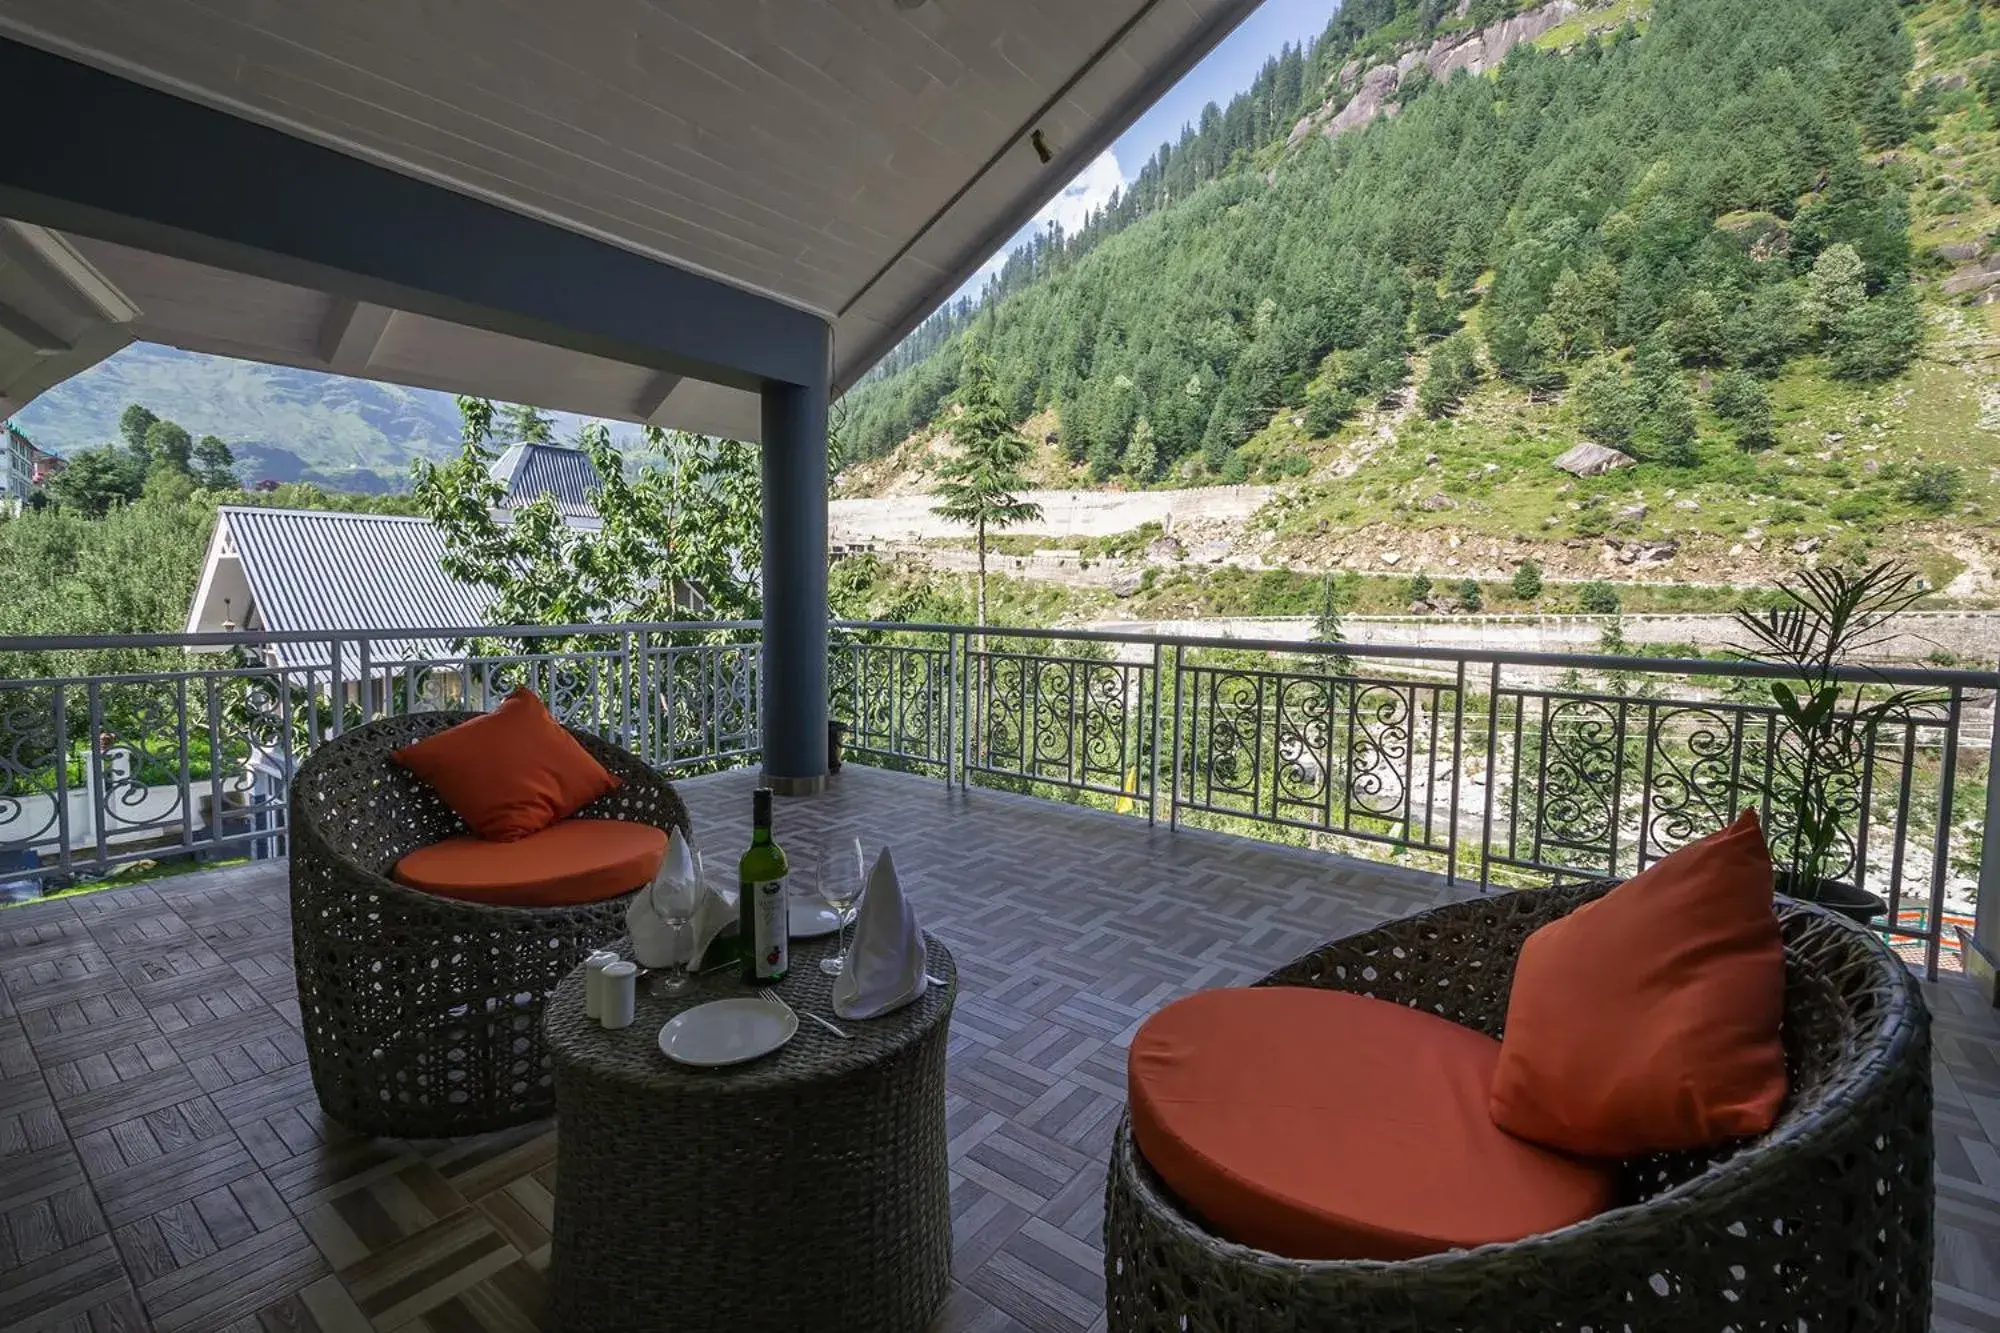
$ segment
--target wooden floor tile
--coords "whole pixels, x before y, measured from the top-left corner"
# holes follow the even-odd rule
[[[555,1127],[541,1124],[456,1140],[407,1142],[356,1137],[323,1115],[312,1090],[293,987],[284,864],[264,862],[0,911],[0,1329],[228,1333],[532,1333],[542,1325],[553,1213]],[[948,1046],[947,1117],[954,1283],[931,1333],[1102,1333],[1102,1197],[1107,1145],[1124,1107],[1126,1046],[1142,1018],[1192,989],[1249,981],[1319,942],[1465,893],[1429,876],[993,793],[956,793],[935,782],[852,767],[827,798],[779,803],[777,836],[799,854],[832,840],[891,838],[921,920],[955,951],[961,986]],[[1925,985],[1936,1020],[1937,1333],[2000,1333],[2000,1019],[1961,981]],[[696,826],[711,849],[731,847],[746,823],[753,774],[734,772],[681,784]]]

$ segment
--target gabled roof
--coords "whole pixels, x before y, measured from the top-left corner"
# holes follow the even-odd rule
[[[583,450],[529,442],[509,445],[488,471],[505,486],[508,506],[524,506],[546,494],[553,497],[561,511],[570,516],[595,515],[595,496],[603,484],[593,464]]]
[[[427,519],[235,506],[221,506],[208,564],[232,550],[239,559],[264,628],[275,631],[444,628],[480,625],[485,622],[491,594],[459,582],[443,569],[444,544],[438,531]],[[370,647],[372,662],[423,660],[450,652],[445,641],[414,639],[375,640]],[[288,668],[327,667],[330,655],[326,645],[306,643],[276,645],[278,663]],[[203,619],[203,601],[214,580],[207,572],[191,616],[190,629]],[[343,652],[343,676],[358,677],[359,657],[351,645]]]
[[[400,174],[813,313],[832,328],[834,388],[850,386],[1255,7],[1258,0],[716,0],[700,4],[597,0],[590,4],[274,4],[261,0],[11,0],[0,8],[0,33]],[[39,265],[20,295],[47,345],[31,347],[0,329],[0,397],[29,395],[133,338],[755,440],[762,428],[754,392],[460,325],[450,315],[359,301],[80,236],[39,231],[5,238]],[[54,274],[65,299],[33,305]]]

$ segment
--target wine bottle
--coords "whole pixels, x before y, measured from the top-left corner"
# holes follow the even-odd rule
[[[754,986],[768,986],[783,980],[788,969],[788,905],[786,879],[789,867],[785,853],[771,835],[772,791],[760,787],[753,794],[753,840],[739,861],[739,927],[744,954],[744,980]]]

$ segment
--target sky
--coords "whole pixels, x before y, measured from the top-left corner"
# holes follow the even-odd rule
[[[1288,42],[1304,42],[1318,35],[1338,6],[1337,0],[1264,0],[1258,9],[1072,182],[980,269],[961,291],[975,293],[1002,264],[1006,255],[1053,220],[1073,231],[1093,209],[1107,202],[1112,192],[1130,180],[1163,142],[1178,138],[1183,125],[1197,121],[1204,105],[1211,101],[1225,107],[1230,98],[1248,86],[1265,60],[1277,53]]]

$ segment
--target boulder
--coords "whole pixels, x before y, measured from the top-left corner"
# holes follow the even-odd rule
[[[1632,548],[1635,552],[1634,563],[1642,565],[1652,565],[1663,564],[1671,560],[1678,554],[1679,544],[1676,539],[1666,539],[1658,541],[1637,544]]]
[[[1641,502],[1619,508],[1615,514],[1615,521],[1625,524],[1635,524],[1644,520],[1649,512],[1648,504]]]
[[[1809,555],[1819,551],[1822,542],[1817,538],[1805,538],[1793,543],[1792,549],[1795,554],[1804,555]]]
[[[1185,558],[1186,550],[1180,541],[1170,536],[1163,536],[1153,540],[1148,546],[1145,553],[1147,559],[1153,561],[1178,561]]]
[[[1218,540],[1204,543],[1194,553],[1196,559],[1209,564],[1222,564],[1229,554],[1229,544],[1225,541]]]
[[[1590,442],[1581,442],[1552,461],[1552,466],[1579,477],[1599,476],[1618,468],[1634,465],[1636,460],[1620,451]]]
[[[1380,554],[1379,559],[1382,564],[1393,567],[1400,563],[1402,557],[1400,553],[1395,551],[1385,551]]]
[[[1701,505],[1693,499],[1682,499],[1675,502],[1675,508],[1682,511],[1693,512],[1699,511]]]
[[[1941,289],[1946,295],[1957,296],[1982,292],[2000,283],[2000,255],[1992,255],[1983,260],[1964,264],[1942,281]]]
[[[1112,581],[1111,588],[1113,595],[1119,598],[1129,598],[1138,592],[1142,584],[1142,574],[1135,571],[1120,575]]]
[[[1449,497],[1441,492],[1434,492],[1419,501],[1419,508],[1427,512],[1440,512],[1455,509],[1455,502]]]
[[[1755,261],[1764,262],[1789,255],[1791,246],[1789,229],[1783,220],[1771,213],[1758,211],[1740,211],[1726,214],[1716,220],[1715,227],[1729,237],[1737,247]]]
[[[1986,253],[1987,247],[1982,241],[1976,240],[1943,243],[1937,247],[1937,253],[1942,259],[1957,264],[1979,259]]]

